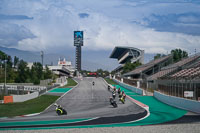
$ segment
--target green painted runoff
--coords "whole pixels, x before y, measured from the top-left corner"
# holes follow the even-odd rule
[[[20,130],[30,130],[49,129],[54,129],[71,128],[85,128],[104,127],[110,127],[129,126],[134,126],[147,125],[151,125],[156,124],[163,123],[175,120],[181,117],[187,113],[187,111],[180,109],[176,108],[161,102],[156,99],[152,96],[143,96],[137,95],[139,96],[130,96],[133,98],[149,106],[150,115],[144,119],[139,121],[126,123],[113,124],[103,125],[96,125],[80,126],[62,127],[52,127],[34,128],[23,128]],[[124,90],[127,95],[132,92],[133,94],[135,93],[122,87],[118,85],[116,86],[117,90],[119,87],[123,90]],[[6,130],[5,128],[4,130]],[[14,128],[13,130],[15,130]]]
[[[56,88],[54,89],[49,91],[49,92],[56,93],[64,93],[70,90],[72,88]]]

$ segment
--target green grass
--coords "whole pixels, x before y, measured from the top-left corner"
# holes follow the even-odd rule
[[[3,100],[4,99],[4,95],[1,94],[0,96],[0,100]]]
[[[68,81],[67,85],[60,87],[58,88],[69,88],[77,85],[77,83],[71,78],[66,79],[68,80]]]
[[[108,78],[104,78],[107,83],[113,85],[117,85],[117,83],[113,81],[113,80]]]
[[[25,102],[17,103],[0,104],[0,117],[10,117],[23,115],[35,113],[38,113],[44,110],[51,104],[56,101],[59,97],[60,96],[43,95],[37,98],[26,101]]]

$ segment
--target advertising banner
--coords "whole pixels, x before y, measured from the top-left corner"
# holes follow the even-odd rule
[[[74,31],[74,46],[83,46],[83,31]]]
[[[193,97],[193,91],[184,91],[184,97]]]

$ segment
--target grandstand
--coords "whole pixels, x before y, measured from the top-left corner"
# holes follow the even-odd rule
[[[165,76],[178,71],[184,68],[184,67],[188,67],[192,66],[195,67],[195,64],[198,65],[198,61],[200,57],[200,54],[198,54],[185,58],[178,62],[162,68],[160,71],[148,77],[148,79],[149,81],[159,79],[157,78],[161,78]]]
[[[120,75],[125,63],[129,61],[132,63],[136,62],[137,61],[138,61],[143,64],[144,62],[144,50],[142,50],[132,47],[121,47],[117,46],[119,47],[115,47],[110,56],[110,58],[117,59],[120,65],[121,66],[119,66],[115,69],[114,70],[115,74]]]
[[[130,78],[135,79],[141,78],[142,75],[145,75],[147,77],[152,75],[160,71],[161,68],[169,64],[172,58],[172,56],[170,55],[166,55],[168,56],[165,56],[155,60],[153,60],[148,63],[138,67],[132,71],[129,72],[124,74],[123,76]]]
[[[195,55],[188,57],[176,63],[171,65],[164,68],[159,72],[155,74],[150,77],[149,78],[147,83],[148,83],[148,87],[154,88],[159,91],[165,94],[174,96],[186,98],[194,100],[200,100],[200,54],[195,54]],[[189,92],[187,91],[191,92],[192,96],[189,97],[185,95],[185,92]],[[150,82],[148,81],[152,80],[154,81]]]
[[[162,93],[173,96],[191,99],[194,100],[200,100],[200,53],[182,59],[182,60],[175,63],[172,62],[172,55],[168,55],[155,60],[153,60],[146,64],[144,64],[138,67],[132,71],[124,74],[123,76],[116,76],[116,80],[117,79],[131,85],[136,86],[138,87],[138,83],[140,88],[147,90],[156,90]],[[190,92],[191,95],[189,96],[186,95],[186,92]]]

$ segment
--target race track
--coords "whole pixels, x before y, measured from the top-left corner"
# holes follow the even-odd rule
[[[78,85],[68,92],[61,98],[56,102],[67,110],[68,114],[67,116],[58,116],[55,111],[55,107],[53,105],[39,115],[30,117],[23,117],[8,119],[4,120],[4,122],[17,122],[22,121],[20,122],[41,121],[66,120],[81,119],[87,119],[87,120],[70,123],[70,122],[65,123],[39,124],[17,125],[5,126],[1,126],[0,128],[13,128],[36,127],[43,127],[66,126],[75,126],[88,125],[109,124],[124,123],[134,121],[143,118],[147,115],[147,111],[134,103],[127,98],[125,104],[120,103],[117,99],[118,108],[114,108],[110,105],[109,100],[110,95],[111,97],[111,92],[107,90],[107,85],[102,78],[83,78],[83,80],[76,80],[80,83]],[[94,87],[92,84],[93,80],[95,83]]]

